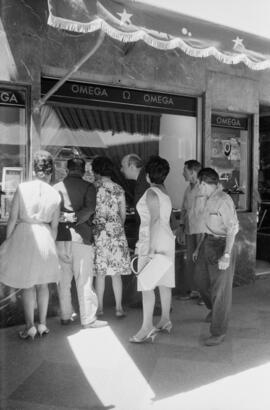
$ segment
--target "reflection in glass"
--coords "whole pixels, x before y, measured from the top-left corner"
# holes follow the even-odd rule
[[[78,155],[86,159],[88,171],[88,178],[91,178],[91,161],[95,156],[102,155],[110,157],[116,166],[116,182],[124,187],[128,205],[132,208],[133,198],[134,181],[126,181],[120,171],[121,161],[124,156],[131,153],[137,154],[146,162],[151,155],[161,155],[169,161],[171,169],[166,185],[172,200],[174,208],[180,208],[184,191],[186,186],[182,173],[184,162],[188,159],[196,158],[196,129],[197,125],[195,117],[126,110],[107,109],[58,105],[45,105],[42,109],[42,126],[41,139],[43,148],[48,150],[53,154],[57,164],[55,176],[55,180],[63,178],[66,173],[66,160],[65,155]],[[79,154],[74,154],[75,148]]]

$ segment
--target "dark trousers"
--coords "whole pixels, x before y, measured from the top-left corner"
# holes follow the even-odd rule
[[[192,257],[194,252],[196,249],[198,240],[197,239],[198,235],[194,234],[189,234],[191,235],[186,235],[186,244],[187,260],[185,276],[185,279],[188,286],[189,291],[196,290],[196,286],[194,281],[195,269],[195,264]]]
[[[212,311],[212,319],[210,327],[210,333],[214,336],[218,336],[226,333],[232,301],[232,289],[236,255],[234,247],[231,253],[230,266],[225,270],[219,270],[218,265],[218,261],[224,252],[225,246],[225,238],[218,238],[211,236],[206,236],[201,246],[195,270],[195,283],[207,308]]]

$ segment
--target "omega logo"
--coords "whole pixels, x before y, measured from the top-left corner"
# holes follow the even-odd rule
[[[96,86],[97,87],[85,85],[73,84],[71,87],[72,92],[76,94],[83,94],[91,96],[99,97],[100,96],[104,96],[108,97],[108,95],[106,89]]]
[[[0,100],[1,102],[10,103],[18,103],[18,101],[14,93],[11,93],[6,91],[2,91],[2,93],[0,90]]]
[[[124,90],[123,93],[123,99],[128,100],[132,99],[131,98],[131,94],[128,90]]]
[[[147,103],[154,103],[166,105],[174,105],[174,103],[172,97],[171,97],[160,95],[144,94],[144,101]]]
[[[219,125],[229,126],[236,127],[241,127],[241,123],[239,119],[235,118],[227,117],[217,117],[216,119],[216,123]]]

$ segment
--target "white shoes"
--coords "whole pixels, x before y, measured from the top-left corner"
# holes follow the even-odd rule
[[[42,324],[38,324],[37,331],[40,337],[44,336],[42,335],[47,335],[49,332],[49,330],[46,325]]]

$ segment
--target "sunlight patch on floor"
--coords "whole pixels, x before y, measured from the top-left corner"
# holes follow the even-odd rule
[[[229,376],[198,388],[184,393],[178,394],[158,401],[142,410],[177,410],[181,409],[196,410],[260,410],[270,410],[269,384],[270,376],[270,362],[263,365]]]
[[[86,329],[68,337],[68,341],[73,352],[87,380],[104,406],[113,406],[117,409],[129,410],[142,409],[154,398],[154,393],[151,389],[147,381],[125,349],[109,326],[98,329]]]

